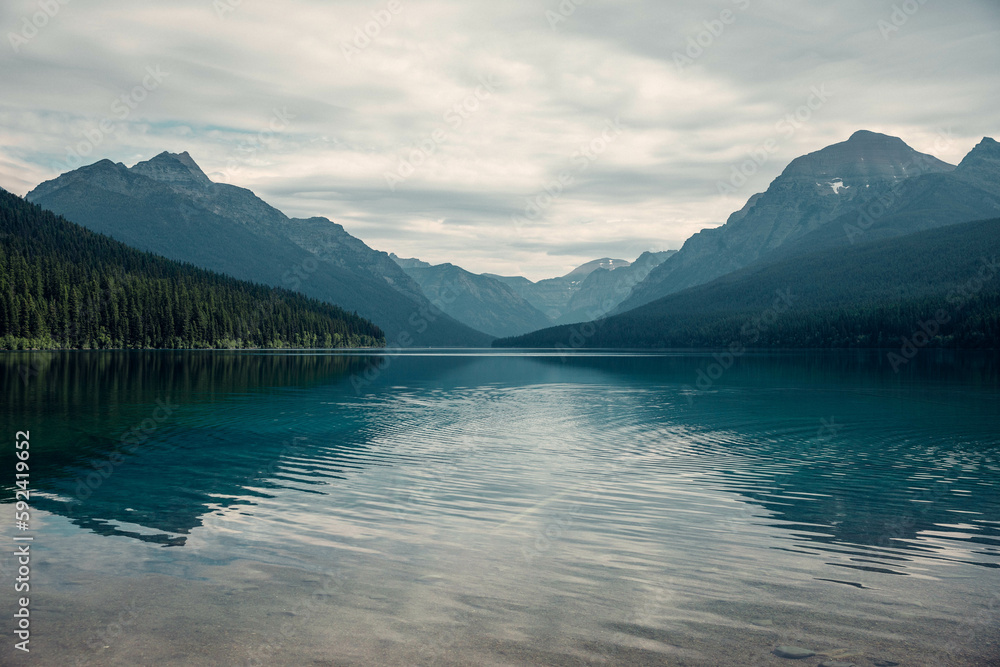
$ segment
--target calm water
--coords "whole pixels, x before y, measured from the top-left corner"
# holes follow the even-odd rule
[[[4,540],[13,544],[13,432],[30,429],[33,501],[32,638],[30,662],[14,654],[8,626],[0,662],[37,665],[346,664],[528,664],[813,665],[833,657],[865,667],[883,660],[908,665],[1000,665],[1000,362],[996,356],[925,352],[897,374],[875,354],[748,355],[720,374],[710,354],[574,355],[415,352],[387,359],[364,354],[192,353],[37,353],[0,356],[2,388]],[[779,645],[802,646],[820,655],[795,663],[770,654]],[[14,558],[6,548],[0,561],[4,582],[13,579]],[[14,609],[13,596],[5,583],[4,616]]]

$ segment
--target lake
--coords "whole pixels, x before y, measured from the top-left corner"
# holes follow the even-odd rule
[[[389,357],[367,352],[14,352],[1,357],[4,504],[14,503],[14,433],[30,429],[32,665],[344,665],[348,664],[619,665],[815,665],[832,658],[857,665],[986,665],[1000,661],[1000,363],[998,355],[925,350],[896,372],[881,352],[797,352],[721,357],[702,352],[638,353],[414,350]],[[30,664],[12,649],[13,622],[6,621],[2,663]],[[818,655],[796,662],[771,653],[779,646],[805,647]],[[4,581],[11,582],[18,565],[9,546],[0,560]],[[7,545],[17,533],[10,506],[2,523]],[[4,614],[14,613],[8,587]]]

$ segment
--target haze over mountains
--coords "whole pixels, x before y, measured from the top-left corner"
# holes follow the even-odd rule
[[[416,259],[402,259],[390,256],[414,279],[429,299],[449,315],[461,322],[497,337],[512,336],[551,326],[549,319],[506,284],[489,276],[474,274],[450,263],[434,266]]]
[[[104,160],[38,185],[26,198],[77,223],[136,247],[240,278],[297,291],[367,317],[384,330],[389,344],[428,346],[482,346],[499,337],[502,345],[554,345],[567,338],[573,324],[599,320],[605,335],[588,337],[586,345],[643,345],[697,343],[711,339],[705,313],[729,317],[746,310],[738,304],[741,289],[751,304],[775,275],[786,276],[799,290],[847,299],[844,308],[871,307],[868,296],[891,300],[917,297],[899,285],[899,270],[883,276],[880,290],[856,281],[873,279],[862,265],[835,278],[859,293],[853,301],[820,281],[830,280],[829,257],[842,257],[846,266],[872,258],[852,251],[855,246],[902,239],[914,258],[928,255],[927,243],[941,243],[948,234],[909,239],[915,232],[1000,217],[1000,144],[986,137],[956,167],[910,148],[899,138],[860,130],[844,141],[793,160],[763,193],[756,194],[722,226],[693,235],[679,251],[645,252],[633,262],[611,258],[595,259],[560,277],[533,282],[523,277],[475,274],[453,263],[435,265],[374,250],[327,218],[291,219],[244,188],[212,182],[187,153],[163,153],[130,168]],[[678,334],[680,323],[697,321],[708,327],[699,334]],[[968,241],[986,239],[995,230],[988,226],[964,237]],[[695,296],[667,302],[663,299],[689,291]],[[833,334],[811,340],[846,340]],[[832,305],[805,299],[818,308]]]
[[[76,225],[0,188],[0,349],[193,348],[260,348],[373,347],[386,345],[383,333],[372,323],[335,306],[284,289],[271,288],[211,272],[141,251]]]
[[[671,255],[674,251],[648,252],[640,256],[635,263],[619,259],[605,258],[592,261],[578,267],[564,276],[532,282],[522,277],[492,276],[505,282],[545,314],[555,324],[578,322],[598,317],[622,301],[635,285],[639,284],[655,266]]]
[[[408,259],[390,255],[420,286],[428,297],[458,321],[498,337],[518,335],[557,324],[587,321],[603,315],[623,300],[653,269],[676,250],[655,253],[646,252],[633,263],[626,260],[606,258],[591,261],[560,277],[533,282],[520,276],[477,275],[449,263],[434,266],[415,258]]]
[[[375,251],[327,219],[292,220],[244,188],[212,182],[187,153],[164,153],[130,168],[105,160],[77,169],[38,186],[26,195],[26,199],[97,232],[105,233],[131,246],[244,279],[295,290],[362,315],[382,327],[390,343],[435,346],[475,346],[488,344],[492,337],[457,322],[436,310],[420,289],[386,254]]]
[[[773,263],[759,263],[599,322],[552,328],[493,343],[496,347],[617,348],[722,348],[737,356],[752,347],[823,348],[894,347],[905,360],[924,346],[997,347],[1000,336],[1000,218],[932,229],[904,236],[786,258]]]
[[[779,289],[796,296],[794,314],[777,320],[766,339],[757,335],[753,343],[781,346],[870,346],[886,344],[917,328],[918,320],[947,307],[953,331],[936,339],[939,344],[998,344],[996,242],[1000,237],[998,221],[976,222],[1000,216],[1000,143],[985,137],[956,168],[916,152],[896,138],[860,131],[844,142],[793,161],[764,194],[756,195],[725,226],[693,236],[678,253],[652,271],[611,317],[586,328],[590,335],[580,336],[580,328],[559,327],[496,343],[503,346],[588,346],[636,347],[728,345],[748,338],[740,328],[770,309]],[[979,286],[968,299],[955,301],[964,284],[979,280]],[[955,304],[962,303],[960,323]]]
[[[890,197],[900,181],[919,175],[952,171],[954,167],[933,157],[913,150],[900,139],[860,130],[845,141],[793,160],[764,193],[751,197],[743,209],[732,214],[724,226],[703,231],[691,237],[676,255],[660,267],[619,306],[616,312],[623,312],[685,288],[700,284],[753,263],[782,246],[798,240],[846,214],[855,214],[871,202]]]

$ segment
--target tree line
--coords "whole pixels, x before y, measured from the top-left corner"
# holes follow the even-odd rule
[[[957,224],[849,247],[793,256],[776,262],[748,267],[705,284],[673,294],[625,313],[590,323],[551,328],[493,342],[495,347],[704,348],[743,346],[750,348],[1000,348],[1000,219]],[[783,294],[788,294],[788,304],[775,309]]]
[[[131,248],[104,235],[94,233],[0,189],[0,349],[242,348],[341,347],[371,347],[384,345],[384,334],[377,326],[354,313],[300,294],[236,279]]]

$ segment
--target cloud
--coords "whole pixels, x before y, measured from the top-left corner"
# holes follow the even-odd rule
[[[680,246],[692,232],[721,223],[796,156],[845,139],[861,127],[897,135],[919,150],[933,153],[941,128],[954,137],[940,157],[955,164],[982,136],[995,134],[1000,91],[993,83],[1000,60],[1000,8],[991,0],[923,4],[896,27],[892,2],[853,0],[818,7],[763,0],[583,2],[579,5],[548,0],[472,3],[438,0],[347,2],[232,3],[223,14],[208,0],[169,3],[68,2],[15,52],[9,42],[40,7],[34,1],[14,0],[0,8],[6,44],[0,46],[0,185],[21,194],[58,173],[72,151],[110,117],[115,123],[84,161],[106,158],[131,164],[165,150],[190,152],[212,177],[248,187],[291,216],[326,215],[376,248],[482,271],[542,277],[558,275],[592,258]],[[737,195],[719,196],[716,186],[753,149],[773,137],[779,148]],[[826,86],[832,95],[792,136],[777,133],[776,124],[806,102],[815,86]],[[122,119],[114,115],[114,102],[141,83],[148,67],[159,67],[169,75]],[[527,226],[511,219],[566,171],[574,178]],[[581,171],[574,157],[617,119],[623,130]],[[402,169],[408,175],[390,189],[387,182]],[[289,119],[274,131],[276,113]]]

